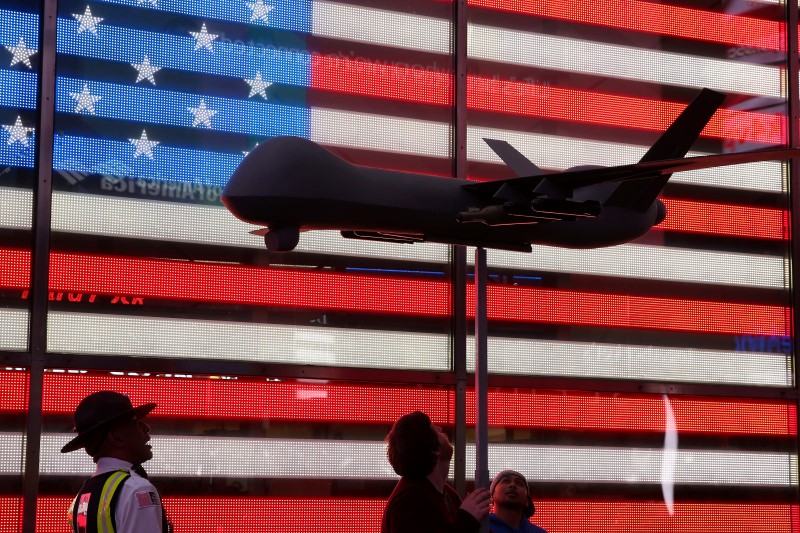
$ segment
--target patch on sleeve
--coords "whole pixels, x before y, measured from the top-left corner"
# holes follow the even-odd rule
[[[158,498],[155,492],[149,492],[144,491],[140,492],[136,492],[135,494],[139,509],[140,508],[154,506],[158,505]]]

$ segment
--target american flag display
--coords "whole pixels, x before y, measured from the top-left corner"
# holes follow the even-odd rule
[[[278,523],[324,531],[378,531],[381,509],[396,480],[386,460],[383,438],[396,417],[418,408],[452,430],[455,406],[452,372],[450,252],[446,246],[351,241],[331,232],[303,232],[297,251],[281,256],[265,252],[262,241],[223,208],[218,198],[232,171],[260,141],[280,134],[311,138],[354,164],[452,177],[456,144],[466,147],[468,178],[482,181],[513,175],[482,139],[505,139],[543,169],[634,163],[703,86],[729,95],[689,155],[743,151],[787,144],[785,7],[773,1],[554,0],[550,2],[469,0],[467,102],[454,102],[453,5],[445,1],[145,0],[59,1],[48,351],[64,370],[46,372],[38,531],[64,531],[64,510],[92,466],[83,454],[59,455],[77,401],[94,390],[111,389],[130,394],[134,403],[157,401],[152,419],[154,458],[147,466],[178,531],[207,531],[212,515],[232,529],[279,531]],[[662,195],[669,216],[638,242],[606,249],[572,250],[535,246],[532,254],[489,250],[489,364],[495,385],[490,394],[490,473],[513,467],[532,481],[538,524],[550,531],[798,531],[797,446],[786,165],[766,162],[675,174]],[[0,349],[19,353],[28,349],[32,222],[40,16],[26,0],[7,0],[0,10]],[[26,372],[0,372],[3,441],[0,522],[18,531]],[[326,371],[335,381],[296,380],[296,368],[307,365]],[[467,136],[455,140],[454,108],[467,106]],[[391,370],[391,382],[358,381],[364,370]],[[117,372],[74,369],[73,355]],[[677,449],[664,449],[670,426],[677,433]],[[154,369],[129,375],[132,360]],[[472,445],[467,448],[468,479],[474,467]],[[165,372],[164,360],[189,370]],[[294,369],[284,376],[270,364]]]

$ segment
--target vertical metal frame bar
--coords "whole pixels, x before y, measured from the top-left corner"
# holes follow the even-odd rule
[[[794,386],[800,398],[800,370],[798,366],[797,352],[798,340],[797,325],[800,318],[800,296],[796,284],[800,277],[800,212],[800,161],[793,159],[789,166],[789,181],[791,229],[791,293],[792,315],[792,337],[794,372]],[[796,148],[800,146],[800,132],[797,127],[800,120],[800,83],[798,79],[800,75],[800,53],[798,49],[798,0],[787,0],[786,5],[786,34],[787,64],[786,75],[788,147]],[[800,476],[800,468],[795,461],[795,476]],[[800,399],[798,401],[797,417],[800,424]],[[795,441],[796,451],[799,443]],[[795,495],[800,498],[800,491]]]
[[[41,16],[39,42],[41,69],[39,77],[36,134],[36,176],[31,271],[31,317],[29,330],[31,363],[30,367],[28,405],[25,440],[25,461],[23,477],[23,533],[35,533],[38,490],[42,423],[43,379],[46,349],[51,211],[52,205],[52,173],[54,130],[57,0],[40,0]]]
[[[466,494],[466,342],[467,335],[466,300],[466,249],[462,246],[451,246],[452,324],[451,350],[455,383],[455,428],[454,445],[456,449],[454,466],[455,488],[462,497]],[[455,0],[453,4],[453,19],[451,39],[451,48],[454,58],[453,93],[453,134],[452,138],[454,177],[461,179],[466,179],[467,154],[466,149],[467,113],[466,100],[467,58],[467,0]]]
[[[475,441],[476,457],[475,486],[489,489],[488,442],[488,330],[487,307],[487,291],[488,273],[486,249],[478,246],[475,251],[474,267],[475,273],[474,287],[475,293],[475,416],[476,420]],[[481,524],[480,533],[488,533],[488,517]]]
[[[39,49],[41,64],[38,89],[36,182],[31,273],[30,372],[23,486],[23,533],[35,533],[38,490],[42,417],[43,376],[46,359],[46,348],[52,179],[55,85],[57,0],[39,0],[41,15]],[[452,341],[453,370],[456,378],[455,429],[456,460],[454,465],[456,489],[463,495],[465,491],[466,463],[466,252],[465,247],[453,246],[451,256],[453,316]],[[454,177],[466,178],[467,159],[466,146],[467,117],[466,94],[467,64],[467,0],[453,1],[452,50],[454,55],[453,102],[453,155]],[[798,50],[798,13],[797,0],[789,0],[786,4],[787,77],[786,81],[788,146],[800,148],[800,87],[797,80],[800,75],[800,54]],[[793,162],[789,168],[791,223],[791,258],[793,322],[793,346],[798,347],[797,323],[800,318],[800,294],[793,283],[800,277],[800,165]],[[800,370],[795,349],[795,388],[800,398]]]

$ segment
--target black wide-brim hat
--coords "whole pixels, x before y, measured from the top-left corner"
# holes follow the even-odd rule
[[[88,396],[80,402],[74,414],[74,426],[73,431],[77,431],[78,435],[61,448],[61,454],[77,450],[84,447],[88,438],[96,436],[98,432],[109,427],[113,422],[126,417],[141,419],[149,413],[156,407],[156,403],[148,403],[137,407],[133,406],[128,396],[112,391],[99,391]]]

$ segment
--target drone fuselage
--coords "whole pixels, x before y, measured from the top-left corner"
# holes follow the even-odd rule
[[[294,137],[280,137],[265,141],[249,154],[237,170],[223,194],[223,202],[230,211],[243,221],[273,229],[296,228],[300,231],[330,229],[349,232],[408,236],[412,239],[452,244],[467,244],[498,248],[520,249],[520,245],[541,244],[578,248],[606,246],[627,242],[644,234],[663,217],[663,208],[657,200],[645,213],[614,207],[606,207],[595,217],[555,216],[536,212],[504,215],[504,206],[510,202],[477,194],[465,187],[470,181],[363,167],[350,164],[329,151],[310,141]],[[459,222],[459,214],[489,207],[501,213],[489,221]],[[581,200],[591,200],[591,190],[582,190]],[[522,205],[511,213],[527,208]],[[598,195],[606,194],[598,187]]]

